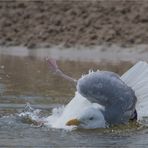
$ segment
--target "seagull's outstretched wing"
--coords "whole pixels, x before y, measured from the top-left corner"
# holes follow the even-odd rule
[[[122,123],[127,122],[134,111],[135,109],[136,99],[134,91],[123,82],[118,75],[112,72],[102,71],[98,71],[100,72],[93,72],[85,76],[78,80],[77,87],[78,92],[89,100],[89,101],[97,103],[102,105],[105,107],[105,111],[104,114],[106,118],[107,121],[114,124],[115,123]]]
[[[92,102],[98,103],[106,107],[118,102],[120,99],[120,101],[124,100],[128,101],[131,105],[132,100],[128,99],[128,98],[133,96],[134,94],[133,90],[129,87],[122,81],[118,75],[112,72],[104,71],[101,71],[97,72],[93,72],[85,76],[78,80],[77,88],[79,93],[86,97],[86,98]]]
[[[141,61],[137,63],[134,66],[121,76],[121,78],[128,86],[132,87],[132,88],[135,92],[137,99],[138,99],[136,104],[136,108],[138,116],[138,120],[140,120],[144,117],[148,117],[148,64],[145,62]]]

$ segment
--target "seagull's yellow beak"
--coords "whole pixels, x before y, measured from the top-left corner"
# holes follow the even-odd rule
[[[68,126],[74,125],[77,126],[81,123],[80,122],[78,119],[73,119],[69,120],[66,124]]]

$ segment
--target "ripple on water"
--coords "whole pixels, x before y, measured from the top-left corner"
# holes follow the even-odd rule
[[[45,112],[43,108],[39,110],[37,109],[27,108],[29,109],[21,108],[23,109],[15,110],[13,114],[11,109],[8,115],[7,113],[7,116],[2,116],[0,119],[0,143],[5,146],[9,146],[7,145],[19,147],[26,146],[60,146],[91,146],[110,147],[119,146],[121,147],[136,146],[134,141],[139,138],[140,138],[144,136],[146,137],[144,139],[148,137],[147,133],[148,133],[147,127],[139,126],[136,124],[130,124],[126,126],[122,126],[114,127],[107,129],[96,129],[90,130],[78,129],[74,131],[69,131],[57,129],[52,129],[48,127],[44,126],[38,126],[33,122],[28,121],[28,119],[24,116],[26,118],[20,118],[17,114],[25,113],[32,116],[36,116],[37,118],[46,117],[50,112],[49,110]],[[142,144],[141,140],[140,142],[141,146],[146,144],[146,140],[144,144]],[[138,137],[136,136],[139,135]]]

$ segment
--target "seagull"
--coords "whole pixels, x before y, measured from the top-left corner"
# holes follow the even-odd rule
[[[144,113],[144,109],[146,109],[146,103],[148,104],[146,98],[148,95],[148,63],[140,61],[124,74],[121,77],[117,74],[113,72],[107,71],[103,71],[89,72],[88,74],[84,75],[79,79],[77,80],[67,75],[61,70],[59,68],[55,60],[53,59],[47,59],[48,64],[50,69],[56,74],[72,82],[76,85],[76,92],[74,97],[63,110],[63,112],[58,117],[54,123],[54,127],[61,125],[71,127],[76,127],[89,129],[96,128],[104,128],[109,127],[113,125],[126,124],[130,121],[136,121],[142,117]],[[146,112],[145,115],[148,115]]]

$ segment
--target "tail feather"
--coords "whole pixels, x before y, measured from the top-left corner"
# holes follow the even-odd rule
[[[138,118],[139,120],[143,118],[141,117],[148,116],[148,110],[147,112],[148,108],[148,64],[145,62],[141,61],[134,65],[134,66],[121,76],[121,79],[129,86],[135,91],[135,95],[136,95],[138,100],[137,101],[136,110],[137,108]]]

